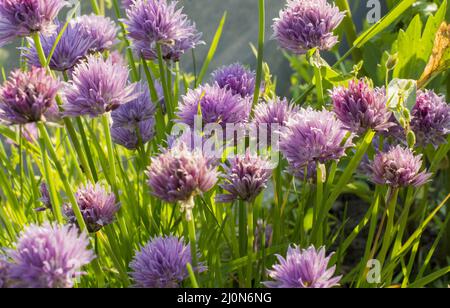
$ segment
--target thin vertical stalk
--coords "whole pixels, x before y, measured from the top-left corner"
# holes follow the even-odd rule
[[[110,177],[110,183],[117,198],[119,197],[116,184],[116,172],[115,159],[113,146],[110,129],[109,122],[108,114],[104,114],[101,118],[101,120],[106,141],[107,145],[108,158],[110,170],[109,169]]]
[[[255,88],[253,99],[253,106],[255,106],[259,100],[261,81],[262,83],[263,65],[264,52],[265,34],[265,0],[259,0],[259,27],[258,44],[257,67],[256,75]]]
[[[188,230],[190,245],[192,261],[192,266],[195,268],[197,268],[197,263],[198,265],[197,258],[197,250],[195,224],[194,217],[190,217],[192,218],[188,221]]]
[[[96,0],[90,0],[91,5],[93,12],[97,15],[101,14],[100,13],[99,5],[98,4]]]
[[[253,265],[254,253],[253,249],[254,237],[254,201],[250,202],[248,202],[245,204],[247,208],[247,254],[248,258],[247,267],[247,272],[246,277],[247,283],[246,288],[251,288],[252,287]]]
[[[169,115],[169,119],[173,119],[173,110],[172,106],[170,90],[167,81],[166,74],[165,65],[162,53],[162,49],[161,45],[157,42],[157,47],[158,63],[160,74],[161,83],[163,88],[164,96],[165,101],[168,115]]]
[[[74,211],[78,225],[82,231],[87,231],[87,228],[80,210],[77,203],[76,199],[71,186],[59,160],[50,138],[46,129],[42,122],[38,122],[37,124],[40,136],[45,144],[45,146],[55,166],[65,189],[67,195],[72,206],[72,210]]]
[[[381,250],[378,256],[378,259],[383,266],[385,260],[394,235],[394,224],[395,212],[399,190],[396,188],[392,188],[391,193],[390,191],[387,207],[387,215],[388,219],[386,229],[383,237]]]

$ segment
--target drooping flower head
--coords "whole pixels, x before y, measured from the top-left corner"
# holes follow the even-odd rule
[[[318,111],[309,108],[302,109],[289,119],[282,131],[280,141],[280,150],[289,163],[290,170],[293,174],[301,179],[305,176],[304,172],[307,171],[306,177],[314,177],[317,163],[325,163],[332,160],[338,160],[345,155],[345,150],[352,145],[352,137],[346,138],[349,132],[342,127],[342,123],[337,119],[333,113],[325,110]]]
[[[377,131],[387,131],[389,127],[395,125],[389,121],[392,114],[387,107],[387,101],[384,89],[377,88],[373,89],[364,79],[357,81],[350,81],[348,88],[342,87],[338,87],[331,91],[331,95],[334,106],[334,112],[341,121],[345,128],[357,134],[363,134],[369,129],[373,129]]]
[[[331,255],[327,256],[324,246],[318,250],[313,246],[303,250],[296,246],[288,248],[286,259],[279,255],[277,256],[279,263],[275,265],[268,272],[269,277],[274,280],[262,283],[267,287],[272,288],[331,288],[339,285],[342,276],[333,277],[335,273],[336,266],[329,267]]]
[[[329,50],[338,42],[338,38],[332,33],[336,29],[344,18],[345,14],[338,9],[335,5],[331,5],[325,0],[288,0],[285,9],[280,11],[279,18],[275,18],[273,26],[274,36],[278,41],[281,47],[296,54],[303,54],[313,48],[317,48],[321,50]]]
[[[53,119],[56,113],[58,108],[55,100],[57,92],[60,87],[60,83],[47,74],[45,69],[32,67],[30,71],[24,72],[17,70],[12,73],[8,81],[6,81],[0,91],[0,119],[11,124],[23,124],[45,120],[46,118]]]
[[[94,45],[94,41],[82,33],[80,25],[71,21],[57,44],[49,63],[49,67],[53,70],[60,71],[64,71],[71,70],[79,61],[85,57]],[[47,58],[48,58],[56,40],[65,24],[58,24],[57,30],[48,35],[40,35],[42,47]],[[27,59],[30,64],[40,68],[41,64],[33,39],[28,39],[29,47],[22,48],[23,54]]]
[[[217,83],[220,88],[225,88],[231,90],[233,94],[238,94],[244,97],[253,95],[255,88],[256,76],[254,72],[246,68],[242,65],[240,63],[236,63],[228,66],[224,66],[216,70],[212,74],[212,79],[213,83]]]
[[[142,145],[150,141],[155,136],[155,116],[156,108],[151,99],[147,85],[140,83],[136,89],[138,92],[138,96],[132,101],[121,106],[112,112],[112,116],[113,122],[111,130],[112,137],[114,142],[123,146],[131,150],[134,150],[138,148],[140,141]]]
[[[417,96],[416,103],[412,111],[411,127],[415,134],[417,139],[417,144],[426,147],[429,143],[436,147],[445,142],[447,137],[450,132],[450,105],[445,100],[445,96],[440,96],[430,90],[423,91],[419,90]]]
[[[157,157],[152,158],[151,164],[146,173],[148,177],[148,183],[153,194],[159,198],[167,202],[180,202],[183,211],[186,211],[187,218],[190,219],[191,210],[194,205],[192,199],[197,194],[206,192],[213,188],[217,181],[217,171],[209,162],[202,152],[196,149],[192,151],[183,143],[178,143],[173,147],[166,150]]]
[[[266,102],[262,102],[256,105],[254,109],[253,117],[253,121],[259,130],[261,130],[260,135],[265,131],[267,132],[267,144],[270,144],[273,136],[276,134],[278,135],[281,128],[285,126],[289,118],[299,111],[299,108],[288,102],[285,98],[283,99],[277,97]]]
[[[146,288],[178,288],[181,284],[188,276],[187,263],[192,263],[190,244],[185,244],[183,238],[179,239],[173,236],[167,236],[163,237],[156,237],[150,240],[147,245],[141,248],[141,251],[137,252],[133,260],[130,264],[132,271],[131,275],[135,283],[135,287]],[[206,268],[201,265],[194,269],[198,272],[204,271]]]
[[[67,101],[64,106],[66,116],[77,116],[88,115],[92,117],[96,117],[113,110],[135,98],[134,91],[135,85],[128,85],[128,77],[129,73],[127,67],[118,64],[114,64],[111,59],[104,60],[103,58],[94,56],[88,56],[86,61],[79,64],[74,68],[73,79],[66,89],[65,93]]]
[[[153,60],[157,58],[157,44],[161,44],[162,54],[163,58],[167,60],[178,61],[180,56],[200,43],[201,34],[196,31],[195,24],[191,23],[186,15],[182,13],[182,9],[176,9],[177,2],[164,0],[135,0],[133,4],[127,10],[127,17],[124,21],[128,26],[128,31],[133,44],[133,48],[137,54],[149,60]]]
[[[98,231],[103,227],[112,223],[115,219],[115,215],[118,211],[120,207],[116,200],[115,195],[107,190],[97,183],[96,185],[88,184],[78,189],[76,196],[76,200],[79,208],[83,216],[86,225],[89,232],[94,233]],[[66,204],[64,207],[64,214],[72,225],[78,222],[70,204]]]
[[[228,165],[224,165],[224,176],[223,174],[224,183],[220,186],[228,193],[217,196],[217,201],[225,203],[240,200],[248,202],[253,202],[258,195],[265,189],[272,172],[273,167],[269,161],[256,155],[252,155],[248,149],[245,155],[240,155],[228,160]]]
[[[429,181],[431,174],[421,171],[422,163],[422,155],[416,155],[408,148],[404,148],[399,145],[386,152],[377,154],[374,159],[372,166],[373,180],[376,184],[383,185],[388,185],[394,188],[411,186],[418,187]]]
[[[0,249],[0,289],[5,288],[7,288],[9,284],[9,269],[10,265],[6,257],[6,255],[5,257]]]
[[[28,36],[35,32],[45,33],[49,33],[54,30],[54,26],[53,22],[61,9],[65,6],[67,2],[62,0],[0,0],[0,47],[10,42],[15,38]]]
[[[116,24],[110,18],[99,15],[93,14],[88,15],[83,15],[73,20],[73,23],[77,24],[80,29],[81,35],[86,37],[90,39],[94,44],[90,47],[91,51],[100,52],[111,49],[117,42],[116,38],[118,30]]]
[[[226,124],[238,124],[245,123],[249,117],[252,103],[249,97],[243,98],[239,95],[235,95],[229,90],[220,88],[217,84],[213,85],[205,85],[193,90],[189,90],[185,96],[183,96],[179,105],[177,115],[179,119],[178,121],[193,127],[195,123],[195,117],[201,115],[203,125],[210,123],[216,123],[221,124],[222,128],[226,128]]]
[[[87,235],[83,233],[80,235],[78,229],[68,226],[52,225],[47,223],[42,226],[32,225],[28,226],[21,234],[13,250],[8,250],[8,256],[11,261],[10,264],[9,276],[14,286],[30,288],[68,288],[72,287],[75,279],[82,275],[81,268],[89,263],[93,260],[94,256],[93,252],[88,249],[89,243]]]

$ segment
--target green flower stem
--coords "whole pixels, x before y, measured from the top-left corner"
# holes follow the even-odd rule
[[[248,202],[245,204],[247,208],[247,254],[248,258],[246,278],[247,283],[246,288],[251,288],[252,287],[252,283],[254,254],[253,246],[254,240],[254,205],[253,200],[252,202]]]
[[[386,214],[388,219],[386,229],[383,238],[382,243],[382,247],[377,259],[383,265],[387,255],[389,247],[391,246],[392,240],[395,234],[394,225],[395,212],[397,201],[399,190],[398,188],[392,188],[392,189],[388,196],[389,198],[387,205],[387,210]]]
[[[195,224],[194,217],[190,217],[192,218],[188,221],[188,231],[190,244],[192,261],[192,266],[195,268],[197,268],[197,263],[198,265],[197,258],[197,250]]]
[[[142,64],[147,81],[152,101],[156,106],[156,112],[155,116],[156,120],[156,138],[158,142],[162,140],[164,136],[163,135],[166,130],[165,125],[164,117],[162,109],[154,83],[150,70],[146,61],[143,57],[142,60]]]
[[[321,67],[318,67],[314,66],[314,73],[316,82],[316,86],[318,102],[319,105],[318,106],[319,109],[323,107],[324,105],[324,95],[322,79]]]
[[[124,39],[124,41],[126,45],[126,52],[131,69],[131,73],[132,81],[135,82],[139,81],[139,75],[135,62],[134,58],[133,53],[130,47],[131,47],[130,41],[127,38],[127,32],[124,23],[119,21],[120,28],[121,28]],[[120,7],[117,0],[113,0],[113,6],[117,19],[120,20],[121,16]]]
[[[191,282],[193,288],[199,288],[199,286],[196,278],[195,275],[194,271],[191,264],[189,262],[187,265],[187,268]]]
[[[262,80],[263,68],[264,49],[265,37],[265,0],[259,0],[259,27],[258,44],[257,67],[255,85],[255,89],[253,98],[253,102],[252,106],[256,105],[259,99],[260,93],[260,88]]]
[[[239,232],[238,230],[239,238],[239,248],[240,256],[243,257],[246,255],[246,248],[247,244],[246,238],[247,234],[246,225],[246,210],[245,203],[241,201],[238,201],[238,217],[239,227],[238,225]]]
[[[117,198],[119,197],[116,182],[116,176],[117,176],[116,172],[115,159],[113,145],[112,141],[110,128],[108,114],[104,114],[103,116],[102,114],[101,120],[106,141],[107,145],[108,158],[110,170],[109,169],[110,177],[110,183],[115,194]]]
[[[169,86],[167,82],[166,74],[165,65],[162,54],[162,48],[161,46],[158,42],[156,46],[158,58],[158,63],[160,74],[161,83],[163,88],[165,102],[169,119],[172,119],[174,114],[172,106],[170,90]]]
[[[61,206],[59,200],[57,196],[56,189],[54,183],[49,161],[48,159],[46,147],[45,143],[44,138],[38,138],[39,143],[41,151],[41,156],[43,163],[44,175],[45,179],[49,192],[52,206],[52,210],[58,223],[63,223],[63,218],[61,210]]]
[[[97,15],[99,15],[100,14],[100,10],[98,4],[96,0],[90,0],[91,5],[93,12]]]
[[[67,195],[71,204],[79,226],[81,230],[87,232],[87,228],[73,192],[70,184],[67,178],[60,161],[57,155],[47,131],[43,123],[39,121],[37,124],[40,136],[42,139],[49,154],[56,168],[62,182]]]
[[[48,68],[45,53],[42,46],[39,34],[38,32],[33,32],[32,34],[32,38],[34,42],[36,51],[37,51],[38,57],[40,62],[43,67]]]
[[[90,171],[93,182],[93,183],[97,183],[98,181],[98,176],[97,174],[95,165],[93,160],[92,155],[87,137],[85,131],[81,117],[77,117],[75,120],[77,124],[78,129],[80,133],[83,146],[86,153],[87,159],[89,166],[89,171]]]

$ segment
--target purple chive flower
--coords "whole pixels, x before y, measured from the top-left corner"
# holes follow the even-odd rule
[[[301,179],[305,177],[305,169],[307,172],[306,177],[314,177],[317,163],[325,163],[331,160],[338,160],[345,155],[345,150],[352,145],[352,140],[351,136],[344,142],[349,132],[342,127],[342,123],[337,119],[333,113],[325,110],[317,111],[309,108],[307,109],[302,109],[294,115],[287,121],[286,126],[282,129],[280,141],[280,149],[283,155],[288,161],[290,170],[293,174]]]
[[[155,116],[156,108],[151,100],[150,93],[147,85],[141,82],[137,88],[138,96],[132,101],[122,105],[111,113],[113,121],[111,132],[112,136],[114,142],[132,150],[138,149],[139,141],[141,144],[145,144],[153,138],[155,134]]]
[[[44,211],[48,209],[52,209],[52,206],[50,194],[47,186],[45,182],[42,182],[39,189],[41,196],[42,197],[38,200],[43,204],[43,207],[37,208],[36,211],[40,212]]]
[[[88,249],[89,244],[89,240],[85,232],[80,235],[77,228],[66,226],[52,225],[47,223],[42,226],[32,225],[28,226],[21,234],[13,250],[8,250],[8,256],[11,261],[10,265],[9,276],[15,287],[36,288],[69,288],[73,286],[74,280],[85,273],[80,271],[83,266],[88,264],[94,259],[94,255],[92,251]]]
[[[88,56],[86,62],[82,62],[75,67],[73,75],[73,79],[65,91],[67,101],[64,105],[65,115],[75,117],[77,116],[88,115],[92,117],[96,117],[113,110],[135,98],[134,91],[136,85],[128,85],[128,68],[118,64],[114,64],[111,59],[104,60],[100,57],[92,56]]]
[[[238,94],[244,97],[253,95],[255,88],[256,76],[254,72],[246,68],[239,63],[238,63],[227,66],[223,66],[212,73],[212,79],[213,83],[217,83],[220,88],[225,88],[230,90],[234,94]]]
[[[109,49],[119,41],[116,38],[118,30],[117,26],[110,18],[98,15],[92,14],[90,15],[83,15],[75,19],[73,22],[78,25],[80,29],[81,35],[87,37],[94,43],[89,50],[97,52],[102,52]]]
[[[279,133],[278,129],[280,129],[285,126],[289,118],[299,111],[299,108],[289,103],[285,98],[283,99],[277,98],[270,100],[267,102],[262,102],[256,105],[254,110],[253,121],[257,128],[262,130],[264,124],[265,126],[264,128],[267,132],[267,144],[270,144],[272,139],[273,135]]]
[[[57,45],[50,61],[49,65],[52,70],[61,71],[71,70],[79,61],[85,57],[94,45],[94,41],[89,37],[83,34],[81,30],[80,24],[71,21],[68,25]],[[59,24],[56,31],[49,35],[40,35],[43,50],[47,58],[48,57],[60,32],[65,24]],[[28,60],[29,64],[40,67],[41,65],[33,40],[29,38],[28,42],[30,47],[21,49],[23,50],[23,54]]]
[[[447,135],[450,133],[450,105],[445,100],[445,96],[440,96],[430,90],[423,91],[419,90],[417,94],[416,103],[412,111],[411,127],[415,134],[417,139],[417,144],[425,147],[429,144],[433,144],[436,148],[441,144],[446,142]]]
[[[122,0],[121,3],[122,3],[122,7],[126,9],[127,9],[131,6],[132,6],[135,1],[136,0]]]
[[[45,69],[32,67],[30,71],[24,72],[17,70],[12,73],[8,81],[6,81],[0,91],[0,119],[11,124],[23,124],[46,120],[46,115],[49,119],[53,119],[58,109],[55,99],[57,92],[60,87],[60,83],[47,74]]]
[[[245,155],[237,156],[234,158],[228,160],[229,166],[225,165],[223,178],[225,182],[220,186],[229,193],[217,196],[217,201],[224,203],[233,202],[237,200],[240,200],[248,202],[253,202],[258,195],[267,187],[267,183],[272,173],[273,168],[269,161],[250,153],[248,150]]]
[[[399,145],[386,152],[377,154],[372,164],[373,180],[376,184],[383,185],[388,185],[394,188],[411,186],[418,187],[429,181],[431,174],[424,171],[420,172],[422,165],[422,155],[414,155],[412,151],[408,148],[404,148]]]
[[[345,16],[335,5],[331,5],[325,0],[288,0],[285,9],[280,11],[279,18],[275,18],[273,26],[274,38],[277,39],[281,47],[296,54],[303,54],[313,48],[317,48],[321,50],[329,50],[338,42],[338,38],[332,33],[339,25]]]
[[[178,288],[181,284],[189,275],[186,267],[188,263],[192,263],[190,244],[185,244],[183,238],[179,239],[173,236],[166,236],[164,237],[156,237],[150,240],[140,251],[136,253],[135,257],[130,264],[132,271],[131,275],[135,283],[135,287],[146,288]],[[195,271],[199,272],[206,270],[204,266],[200,265]]]
[[[129,36],[132,40],[133,48],[137,54],[149,60],[153,60],[157,58],[157,44],[161,44],[162,54],[163,58],[167,60],[178,61],[181,55],[190,49],[201,43],[200,39],[201,35],[195,28],[195,24],[191,23],[186,15],[182,13],[182,9],[176,9],[177,1],[155,0],[136,0],[133,5],[127,9],[127,19],[123,21],[128,25]]]
[[[103,227],[112,223],[115,219],[115,215],[118,211],[120,207],[116,200],[116,198],[114,194],[107,191],[99,184],[91,185],[93,184],[87,184],[86,186],[82,187],[77,191],[76,196],[77,203],[80,209],[89,232],[94,233],[98,231]],[[66,204],[64,207],[64,214],[71,224],[77,224],[77,220],[70,204]]]
[[[335,273],[336,266],[329,267],[331,255],[327,256],[324,246],[318,250],[313,246],[303,250],[296,246],[288,248],[286,259],[277,254],[279,263],[273,266],[272,270],[268,271],[268,276],[274,280],[262,283],[269,288],[331,288],[339,285],[342,276],[333,277]]]
[[[350,81],[348,88],[338,87],[331,91],[331,95],[334,106],[334,112],[341,121],[346,129],[358,134],[364,134],[367,130],[372,129],[379,131],[386,131],[395,124],[389,121],[392,114],[387,107],[387,101],[384,89],[378,88],[373,89],[364,79],[357,81]]]
[[[7,259],[6,256],[3,255],[1,249],[0,252],[0,289],[4,288],[8,288],[9,284],[9,270],[10,264]]]
[[[229,90],[220,88],[217,84],[213,85],[205,85],[193,90],[189,90],[185,96],[183,96],[178,108],[177,115],[179,119],[178,121],[193,127],[195,123],[195,117],[200,115],[199,109],[201,110],[201,114],[203,125],[210,123],[218,123],[225,129],[227,124],[241,124],[246,122],[249,117],[252,103],[249,97],[243,98],[239,95],[235,95]]]
[[[186,216],[189,221],[193,205],[193,198],[196,194],[206,192],[213,188],[217,181],[217,170],[210,164],[208,159],[203,155],[201,151],[196,150],[190,151],[186,145],[178,142],[175,146],[167,150],[151,160],[151,164],[146,173],[148,177],[148,184],[153,194],[159,198],[167,202],[180,202],[182,211],[186,211]]]
[[[61,9],[65,6],[67,2],[62,0],[0,0],[0,47],[1,47],[15,39],[17,37],[24,37],[36,32],[45,33],[51,33],[55,28],[53,22]]]

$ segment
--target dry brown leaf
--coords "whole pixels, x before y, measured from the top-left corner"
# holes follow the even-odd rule
[[[450,49],[450,25],[443,21],[436,35],[432,54],[428,63],[423,73],[418,82],[418,87],[421,88],[427,84],[434,76],[444,70],[448,64],[445,59],[445,55],[449,53]]]

